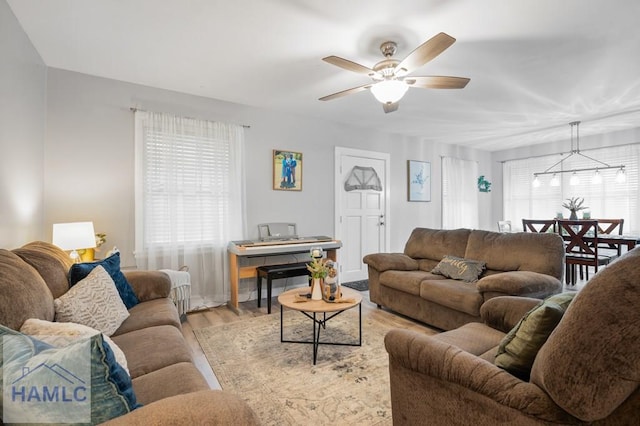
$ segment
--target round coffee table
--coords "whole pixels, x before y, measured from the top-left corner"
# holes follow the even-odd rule
[[[362,305],[361,307],[362,295],[358,292],[349,288],[341,287],[342,299],[350,300],[347,302],[326,302],[323,300],[313,300],[301,301],[299,296],[309,293],[308,288],[296,288],[282,293],[277,297],[280,304],[280,335],[282,343],[304,343],[313,345],[313,363],[315,366],[317,359],[317,354],[319,345],[361,346],[362,342]],[[326,327],[326,323],[330,320],[343,312],[357,306],[359,310],[358,317],[359,338],[357,342],[320,342],[320,330]],[[283,336],[284,334],[284,328],[283,315],[285,307],[292,310],[298,311],[313,321],[313,336],[312,340],[285,340]]]

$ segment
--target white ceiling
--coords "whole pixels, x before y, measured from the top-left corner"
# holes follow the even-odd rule
[[[47,66],[202,96],[424,138],[424,140],[458,144],[491,151],[568,138],[570,121],[581,120],[581,136],[640,126],[640,1],[632,0],[196,0],[6,0]],[[382,58],[377,46],[388,38],[399,43],[398,60],[440,31],[457,38],[456,43],[432,61],[415,71],[412,75],[447,75],[469,77],[472,81],[462,90],[410,89],[401,102],[399,111],[386,115],[370,93],[364,92],[326,102],[317,101],[322,96],[367,83],[368,78],[322,62],[321,58],[333,54],[371,67]]]

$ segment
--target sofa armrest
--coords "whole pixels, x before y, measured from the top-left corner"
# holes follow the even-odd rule
[[[575,420],[554,403],[552,399],[538,386],[521,380],[483,359],[454,346],[412,330],[393,329],[385,337],[385,345],[389,357],[393,418],[403,419],[397,424],[412,424],[411,416],[421,419],[431,419],[434,425],[441,421],[450,424],[474,423],[479,424],[515,423],[530,424],[536,419],[560,423],[570,423]],[[466,402],[460,406],[460,401]]]
[[[127,414],[105,422],[103,425],[116,426],[120,425],[124,426],[141,425],[139,426],[156,425],[260,425],[260,423],[256,415],[247,404],[236,395],[221,390],[204,390],[197,392],[174,396],[156,401],[135,410]]]
[[[527,312],[539,304],[542,300],[534,298],[511,296],[502,296],[490,299],[483,304],[480,309],[480,314],[484,323],[492,328],[508,333],[522,318]]]
[[[136,295],[140,302],[161,298],[169,297],[171,289],[171,281],[168,275],[163,272],[157,271],[140,271],[136,270],[128,271],[124,270],[123,272],[127,280],[131,285]]]
[[[409,271],[418,269],[418,261],[402,253],[377,253],[364,256],[363,262],[378,271],[381,272],[388,270],[396,270]]]
[[[521,296],[539,298],[543,298],[553,294],[559,293],[562,289],[562,283],[556,278],[552,276],[540,273],[529,271],[509,271],[490,275],[480,279],[477,283],[477,288],[480,293],[495,293],[495,295],[516,296]],[[485,296],[485,301],[489,299]]]

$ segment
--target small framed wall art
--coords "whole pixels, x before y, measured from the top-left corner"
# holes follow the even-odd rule
[[[302,157],[302,153],[298,152],[279,150],[274,149],[272,161],[273,163],[273,190],[300,191],[302,190],[302,170],[303,164]]]
[[[407,164],[408,174],[408,201],[421,202],[427,202],[431,201],[431,168],[429,162],[408,160]]]

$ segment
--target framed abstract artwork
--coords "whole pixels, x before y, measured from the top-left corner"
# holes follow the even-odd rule
[[[298,191],[302,191],[302,170],[303,164],[302,157],[302,153],[298,152],[279,150],[274,149],[272,161],[273,165],[273,190]]]
[[[423,202],[427,202],[431,201],[431,170],[430,163],[421,161],[408,160],[407,166],[408,168],[408,201]]]

